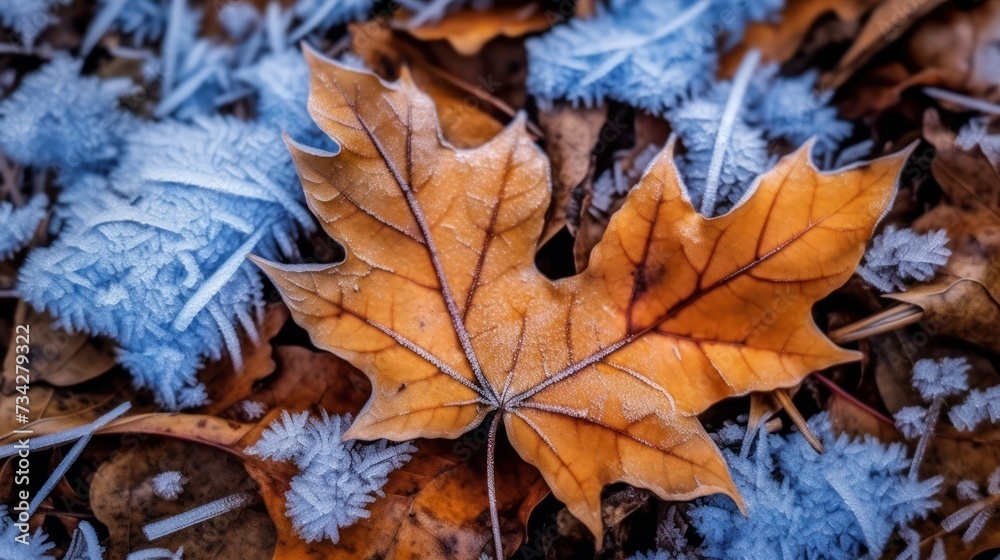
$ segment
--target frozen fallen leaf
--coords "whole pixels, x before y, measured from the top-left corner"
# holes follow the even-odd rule
[[[342,146],[335,156],[290,144],[311,208],[329,235],[345,244],[346,260],[338,265],[281,265],[256,259],[280,290],[296,321],[310,331],[315,344],[348,360],[373,380],[373,396],[345,436],[364,439],[455,438],[480,424],[492,411],[518,454],[539,469],[555,496],[599,538],[602,533],[600,498],[604,485],[619,481],[649,489],[664,499],[685,499],[721,492],[739,499],[722,458],[695,415],[726,397],[796,385],[809,372],[856,359],[857,354],[832,345],[812,322],[811,306],[851,277],[875,225],[894,197],[896,178],[907,152],[834,174],[821,173],[808,163],[808,144],[762,177],[753,195],[728,214],[709,220],[691,208],[673,165],[672,145],[663,151],[611,221],[585,272],[553,283],[534,269],[533,256],[550,195],[547,163],[518,120],[480,148],[461,150],[443,143],[433,102],[416,88],[407,72],[394,84],[307,53],[313,72],[309,110],[318,124]],[[765,322],[764,314],[780,310],[777,320]]]

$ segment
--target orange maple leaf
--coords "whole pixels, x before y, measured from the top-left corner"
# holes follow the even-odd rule
[[[696,415],[723,398],[798,384],[810,372],[859,358],[857,353],[834,346],[812,322],[811,306],[851,277],[876,224],[892,200],[904,153],[835,173],[821,173],[808,161],[808,144],[763,176],[744,202],[723,217],[705,218],[693,209],[674,167],[671,144],[651,165],[593,251],[588,269],[576,276],[552,282],[535,269],[533,258],[550,195],[548,162],[517,119],[488,143],[473,149],[456,149],[442,139],[433,102],[415,87],[405,70],[395,84],[306,52],[313,74],[309,110],[320,127],[340,144],[339,154],[323,153],[289,142],[310,206],[328,234],[345,244],[346,260],[336,265],[282,265],[255,259],[276,284],[297,322],[309,331],[315,344],[348,360],[372,379],[373,395],[345,437],[364,439],[455,438],[495,412],[490,434],[502,419],[508,438],[522,458],[539,469],[552,491],[601,540],[600,494],[604,485],[619,481],[650,489],[663,499],[682,500],[719,492],[741,501],[724,462]]]

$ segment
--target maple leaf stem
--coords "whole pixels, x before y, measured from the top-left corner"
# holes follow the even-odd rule
[[[710,163],[700,210],[702,215],[709,216],[714,213],[720,179],[724,161],[730,143],[733,130],[748,86],[753,73],[759,63],[761,56],[760,51],[756,49],[749,50],[740,65],[734,78],[731,90],[725,106]]]
[[[487,477],[488,495],[492,528],[495,550],[496,560],[503,560],[502,544],[499,523],[499,519],[496,494],[495,475],[495,458],[497,429],[502,413],[497,410],[491,423],[488,440],[487,453]]]

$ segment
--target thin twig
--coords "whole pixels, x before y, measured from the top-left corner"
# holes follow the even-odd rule
[[[822,443],[809,426],[807,422],[795,405],[787,389],[782,388],[774,391],[774,395],[778,402],[785,410],[793,423],[813,449],[819,454],[823,454],[825,450]]]
[[[834,343],[841,344],[854,341],[899,329],[918,322],[924,317],[923,309],[916,305],[908,303],[899,303],[868,317],[832,331],[827,335]]]
[[[475,96],[481,100],[492,105],[512,119],[516,117],[517,111],[512,107],[502,100],[478,88],[472,86],[456,76],[444,70],[429,65],[424,68],[432,74],[453,86],[465,92]],[[525,119],[527,129],[530,133],[538,138],[544,138],[544,133],[539,126],[529,119]]]
[[[940,88],[934,87],[925,87],[923,91],[929,96],[937,99],[946,101],[985,113],[996,115],[1000,115],[1000,105],[995,104]]]
[[[880,421],[891,426],[896,427],[893,420],[861,401],[834,382],[820,373],[814,372],[811,376],[822,383],[827,389],[857,406]]]

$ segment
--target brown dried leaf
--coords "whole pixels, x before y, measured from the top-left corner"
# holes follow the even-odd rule
[[[564,227],[569,227],[570,234],[574,234],[581,217],[567,214],[575,188],[591,191],[593,176],[593,153],[606,118],[607,110],[604,106],[589,108],[573,107],[569,104],[558,102],[551,110],[540,110],[539,115],[540,124],[545,133],[546,151],[552,164],[552,179],[553,193],[550,208],[539,244],[542,245]]]
[[[892,299],[916,305],[924,309],[924,318],[937,326],[939,333],[960,338],[996,352],[1000,351],[1000,333],[995,327],[1000,316],[1000,245],[1000,223],[994,210],[982,207],[966,211],[943,203],[913,223],[915,231],[946,228],[950,239],[951,258],[932,281],[912,286],[902,293],[886,296]]]
[[[835,68],[822,79],[826,88],[835,88],[841,85],[874,55],[898,39],[915,23],[947,0],[884,0],[873,12],[850,48],[840,60]]]
[[[43,382],[58,387],[70,386],[86,382],[108,372],[115,364],[114,353],[110,347],[82,333],[69,333],[55,326],[55,320],[46,313],[36,311],[21,301],[15,313],[15,325],[29,325],[30,332],[28,348],[26,354],[29,359],[32,383]],[[16,340],[17,333],[13,333],[11,343],[5,360],[0,391],[4,395],[11,395],[15,385],[17,353],[15,349],[23,340]]]
[[[993,102],[1000,101],[1000,77],[995,70],[1000,54],[996,46],[1000,38],[1000,2],[986,1],[975,3],[953,2],[934,12],[933,16],[923,18],[892,51],[891,56],[879,57],[879,62],[860,72],[852,82],[851,101],[841,107],[849,118],[879,112],[897,104],[903,91],[914,86],[935,86]],[[827,76],[828,86],[842,83],[861,67],[856,62],[853,67]]]
[[[128,553],[144,548],[167,548],[173,550],[183,546],[185,560],[232,558],[246,560],[271,558],[276,540],[275,528],[265,512],[247,508],[230,512],[151,542],[147,541],[142,531],[144,525],[194,508],[236,492],[254,489],[255,484],[236,460],[224,453],[204,446],[177,440],[168,440],[156,443],[141,443],[137,440],[129,440],[130,444],[119,446],[112,458],[97,469],[90,488],[90,502],[96,518],[108,528],[110,535],[105,544],[108,559],[124,559]],[[154,495],[150,478],[166,471],[180,471],[189,481],[176,501],[168,501]]]
[[[747,26],[743,39],[737,47],[725,54],[720,64],[720,73],[725,76],[732,76],[749,49],[757,48],[765,61],[782,63],[791,59],[815,24],[824,16],[833,13],[840,21],[857,22],[882,0],[788,0],[779,17],[774,21],[754,22]]]
[[[489,41],[501,36],[514,38],[548,29],[552,22],[539,5],[534,3],[518,7],[499,7],[486,11],[480,11],[465,9],[450,13],[437,22],[416,27],[408,26],[409,14],[401,14],[399,19],[393,21],[393,27],[404,30],[418,39],[425,41],[446,40],[460,55],[469,56],[477,55]]]

